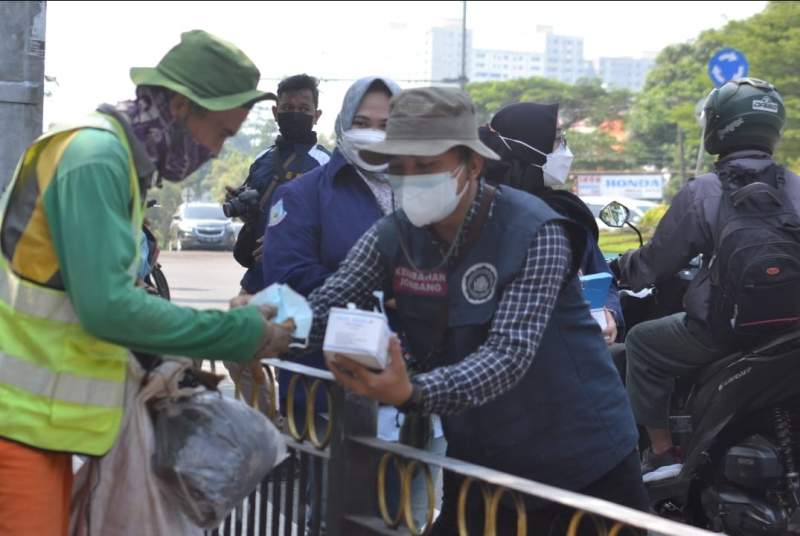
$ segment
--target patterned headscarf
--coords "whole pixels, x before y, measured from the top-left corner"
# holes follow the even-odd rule
[[[161,178],[175,182],[183,180],[212,157],[212,153],[193,139],[183,122],[172,118],[169,108],[170,99],[175,93],[166,88],[154,86],[137,86],[135,100],[119,102],[116,106],[117,110],[128,118],[135,135],[145,146],[148,155],[152,160]]]

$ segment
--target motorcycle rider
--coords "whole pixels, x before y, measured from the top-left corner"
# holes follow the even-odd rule
[[[780,140],[785,122],[785,111],[782,97],[771,84],[756,79],[742,79],[729,82],[710,93],[705,105],[704,149],[709,153],[718,156],[713,172],[692,179],[679,191],[648,244],[637,250],[628,252],[611,264],[619,279],[637,291],[675,274],[699,254],[703,254],[703,266],[688,288],[684,301],[685,312],[641,323],[631,329],[626,340],[627,363],[627,387],[637,423],[647,429],[651,446],[643,453],[642,470],[645,481],[667,478],[678,473],[681,466],[681,452],[673,445],[668,423],[670,399],[676,378],[686,376],[733,351],[738,345],[730,338],[723,338],[712,331],[710,263],[714,252],[723,187],[720,176],[731,177],[736,181],[769,183],[770,177],[781,170],[772,156]],[[785,196],[791,201],[793,212],[800,213],[800,178],[783,168]]]

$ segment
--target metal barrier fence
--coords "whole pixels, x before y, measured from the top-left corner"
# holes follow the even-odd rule
[[[528,524],[525,500],[542,500],[574,510],[566,530],[566,536],[581,534],[590,526],[598,536],[650,533],[668,536],[708,536],[712,533],[592,497],[542,484],[484,467],[399,444],[381,440],[376,437],[377,408],[375,403],[344,391],[328,372],[294,363],[271,359],[264,363],[293,373],[287,396],[287,416],[289,456],[226,520],[220,528],[209,533],[214,536],[286,536],[303,535],[360,536],[410,534],[415,536],[427,534],[434,518],[436,505],[431,466],[465,477],[459,491],[458,520],[460,536],[466,536],[467,498],[471,490],[479,488],[484,504],[484,536],[497,536],[496,522],[501,503],[513,505],[517,512],[516,535],[526,535]],[[411,480],[419,471],[424,475],[427,493],[427,519],[423,527],[416,526],[411,507]],[[308,403],[302,416],[293,405],[294,393],[303,388],[307,401],[313,401],[323,391],[328,407],[326,418],[314,416],[314,403]],[[400,500],[393,512],[387,499],[386,482],[390,470],[400,475]]]

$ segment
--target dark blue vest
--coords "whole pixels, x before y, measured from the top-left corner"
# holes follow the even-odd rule
[[[533,362],[514,387],[488,403],[456,415],[442,417],[451,456],[568,489],[581,490],[611,470],[636,448],[637,432],[625,390],[611,360],[597,323],[593,319],[575,276],[562,289]],[[434,268],[442,258],[429,230],[415,228],[404,216],[384,218],[380,223],[378,246],[392,276],[392,289],[404,329],[405,340],[414,357],[429,368],[454,364],[477,350],[485,341],[498,304],[506,287],[516,278],[526,260],[528,248],[541,226],[551,220],[567,221],[534,196],[512,189],[499,187],[493,211],[475,243],[457,265],[444,274],[419,274],[412,269],[397,238],[401,232],[409,254],[420,270]],[[446,337],[438,350],[432,346],[447,318]]]

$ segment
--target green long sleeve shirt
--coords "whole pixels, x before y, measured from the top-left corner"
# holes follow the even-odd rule
[[[97,337],[140,352],[181,355],[190,357],[242,361],[252,358],[260,345],[263,331],[263,319],[256,307],[245,307],[230,311],[202,311],[176,305],[136,287],[129,270],[135,259],[138,245],[131,226],[130,209],[132,202],[127,154],[118,139],[109,132],[85,128],[70,143],[59,162],[54,180],[44,194],[43,203],[64,284],[80,322],[87,331]]]

